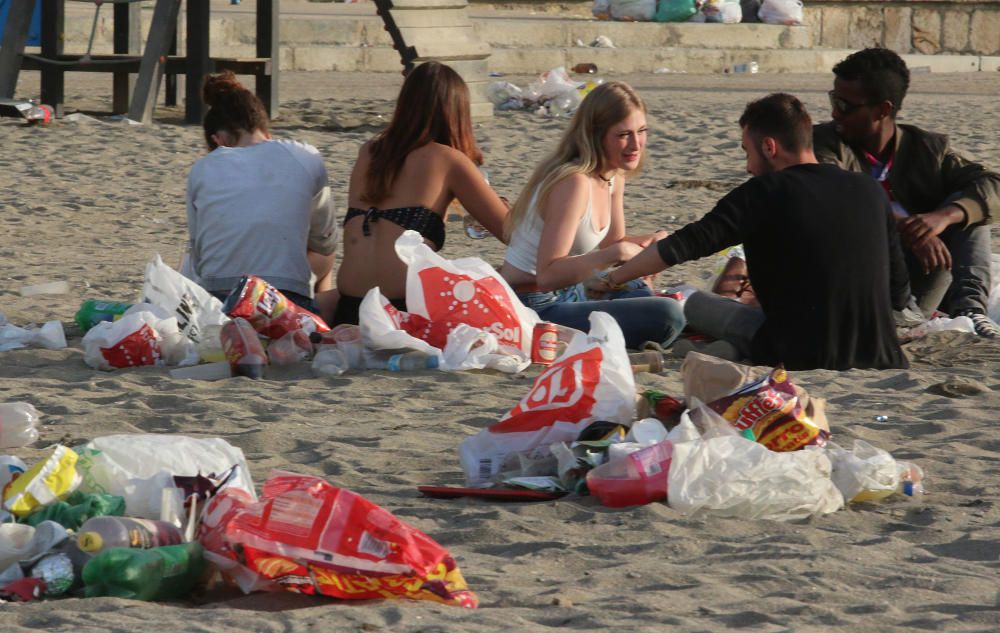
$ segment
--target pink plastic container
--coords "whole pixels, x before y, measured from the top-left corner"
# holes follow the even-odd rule
[[[587,476],[588,490],[607,507],[621,507],[646,504],[665,499],[667,495],[667,481],[672,455],[672,442],[664,441],[642,449],[616,461],[607,463],[592,469]]]

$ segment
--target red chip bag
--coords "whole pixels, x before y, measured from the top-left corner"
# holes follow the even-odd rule
[[[255,503],[247,496],[225,490],[208,502],[199,533],[199,540],[208,551],[231,560],[290,591],[348,599],[405,598],[427,600],[472,608],[478,607],[478,598],[469,589],[449,552],[422,532],[399,520],[390,513],[353,492],[336,487],[318,478],[276,471],[264,485],[260,501]]]
[[[278,339],[291,331],[304,328],[307,332],[329,332],[329,327],[320,317],[289,300],[277,289],[264,280],[252,275],[243,277],[224,303],[223,311],[232,318],[242,317],[249,321],[257,332],[272,339]]]
[[[830,434],[824,422],[818,422],[806,394],[792,384],[785,369],[779,366],[765,377],[747,384],[735,392],[708,404],[709,408],[717,412],[746,436],[774,451],[795,451],[807,445],[825,446]]]

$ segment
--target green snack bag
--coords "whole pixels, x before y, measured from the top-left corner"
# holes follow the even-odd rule
[[[35,526],[46,520],[54,521],[66,528],[72,530],[78,530],[88,519],[99,516],[123,516],[125,511],[125,501],[123,497],[107,494],[74,491],[65,501],[59,501],[49,506],[44,507],[24,518],[21,522]]]

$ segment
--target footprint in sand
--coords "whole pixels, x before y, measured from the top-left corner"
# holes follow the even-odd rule
[[[967,378],[955,377],[928,387],[927,391],[938,395],[942,395],[951,398],[959,398],[976,396],[991,391],[988,387],[977,381]]]

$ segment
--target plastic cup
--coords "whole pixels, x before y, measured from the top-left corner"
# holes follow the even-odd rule
[[[665,441],[642,449],[617,460],[606,463],[591,470],[587,476],[587,486],[591,493],[599,499],[602,504],[608,507],[622,507],[647,504],[667,498],[667,478],[672,457],[672,442]]]

